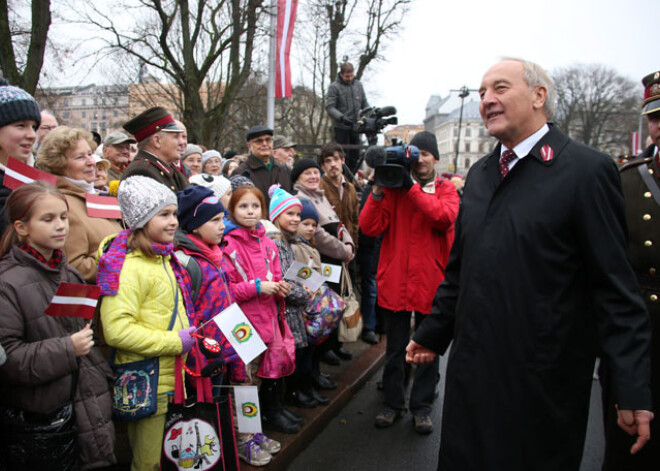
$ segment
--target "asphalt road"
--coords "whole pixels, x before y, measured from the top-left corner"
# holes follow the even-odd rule
[[[412,415],[408,413],[388,429],[378,429],[374,427],[373,422],[382,405],[382,394],[377,390],[376,382],[382,374],[382,369],[377,372],[365,386],[324,430],[288,467],[288,471],[334,471],[401,470],[430,471],[436,469],[440,437],[441,402],[444,390],[444,380],[445,356],[441,363],[441,374],[440,395],[433,413],[433,419],[436,429],[431,435],[421,436],[414,431],[412,423]],[[604,443],[601,416],[600,387],[598,381],[594,381],[587,437],[581,471],[600,471]]]

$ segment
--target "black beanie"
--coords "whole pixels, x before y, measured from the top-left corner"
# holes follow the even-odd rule
[[[185,231],[189,233],[198,228],[210,220],[218,214],[224,213],[225,209],[220,200],[210,188],[193,185],[177,193],[178,203],[178,217],[181,228]]]
[[[292,184],[296,182],[299,177],[301,173],[310,168],[317,168],[321,173],[321,168],[318,163],[314,160],[310,159],[301,159],[295,163],[291,172],[291,180]]]
[[[427,131],[423,131],[416,134],[411,141],[410,144],[415,146],[422,150],[426,151],[430,153],[434,156],[436,160],[439,160],[439,154],[436,137],[433,133]]]
[[[40,109],[35,99],[28,93],[20,88],[8,84],[6,80],[0,78],[0,128],[9,124],[24,120],[35,120],[38,127],[41,122]]]

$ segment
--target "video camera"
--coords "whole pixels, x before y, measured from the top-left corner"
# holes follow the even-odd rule
[[[381,108],[375,107],[371,107],[361,110],[355,128],[356,132],[363,133],[367,138],[368,144],[371,146],[375,145],[377,141],[377,134],[382,132],[383,128],[391,124],[398,124],[398,120],[396,116],[394,116],[397,112],[396,108],[392,106],[387,106]]]
[[[368,165],[374,169],[374,175],[373,184],[387,188],[399,188],[403,187],[404,181],[404,173],[409,172],[412,164],[418,160],[419,156],[419,149],[415,146],[403,144],[391,146],[386,148],[381,146],[372,146],[367,149],[365,153],[365,159]]]

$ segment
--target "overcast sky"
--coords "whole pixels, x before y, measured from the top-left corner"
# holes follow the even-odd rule
[[[614,68],[623,75],[639,83],[643,76],[660,69],[658,42],[658,0],[558,0],[550,1],[518,0],[475,0],[461,1],[415,0],[404,22],[404,29],[399,39],[389,45],[384,54],[388,61],[369,73],[364,83],[370,103],[377,106],[394,105],[398,108],[399,124],[421,124],[424,118],[425,106],[431,94],[446,96],[450,90],[466,85],[471,88],[478,88],[484,72],[502,56],[521,57],[538,63],[549,71],[577,63],[602,63]]]

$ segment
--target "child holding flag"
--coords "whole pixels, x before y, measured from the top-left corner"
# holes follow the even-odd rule
[[[107,380],[112,374],[102,354],[95,348],[89,321],[75,317],[72,306],[71,316],[61,317],[49,316],[46,312],[60,285],[71,283],[81,285],[83,281],[79,274],[67,264],[63,249],[68,233],[68,208],[65,197],[54,186],[38,182],[21,186],[9,195],[6,207],[10,224],[5,231],[0,248],[0,342],[7,351],[7,361],[0,369],[0,469],[62,470],[99,468],[114,464],[114,428],[111,418],[111,398]]]
[[[118,192],[118,199],[124,221],[129,228],[101,243],[97,281],[102,293],[101,316],[106,343],[117,350],[114,364],[123,364],[155,357],[159,358],[159,372],[157,390],[157,409],[154,414],[128,423],[128,435],[133,454],[132,469],[147,470],[159,470],[164,429],[169,393],[174,391],[175,357],[190,351],[194,343],[187,313],[194,313],[194,308],[187,287],[190,283],[188,275],[175,256],[173,241],[178,224],[176,195],[165,186],[148,177],[132,176],[121,182]]]
[[[283,300],[290,292],[290,285],[282,279],[278,250],[274,242],[266,237],[265,230],[259,219],[265,219],[265,200],[260,190],[253,186],[241,186],[234,191],[230,200],[229,207],[231,218],[227,225],[225,237],[227,244],[223,251],[223,265],[228,276],[233,296],[265,344],[270,348],[276,337],[275,329],[280,325],[278,320],[283,313]],[[248,365],[248,380],[254,383],[261,381],[259,388],[262,422],[266,428],[285,433],[294,433],[300,430],[300,424],[287,415],[282,405],[283,379],[273,371],[264,371],[262,366],[257,372],[258,363],[264,359],[260,357]],[[242,456],[246,455],[246,448],[256,451],[265,451],[251,442],[252,438],[243,434],[239,434],[238,441],[239,452]],[[285,321],[283,337],[291,337],[291,333]],[[257,453],[258,460],[265,464],[269,461],[263,454]]]

